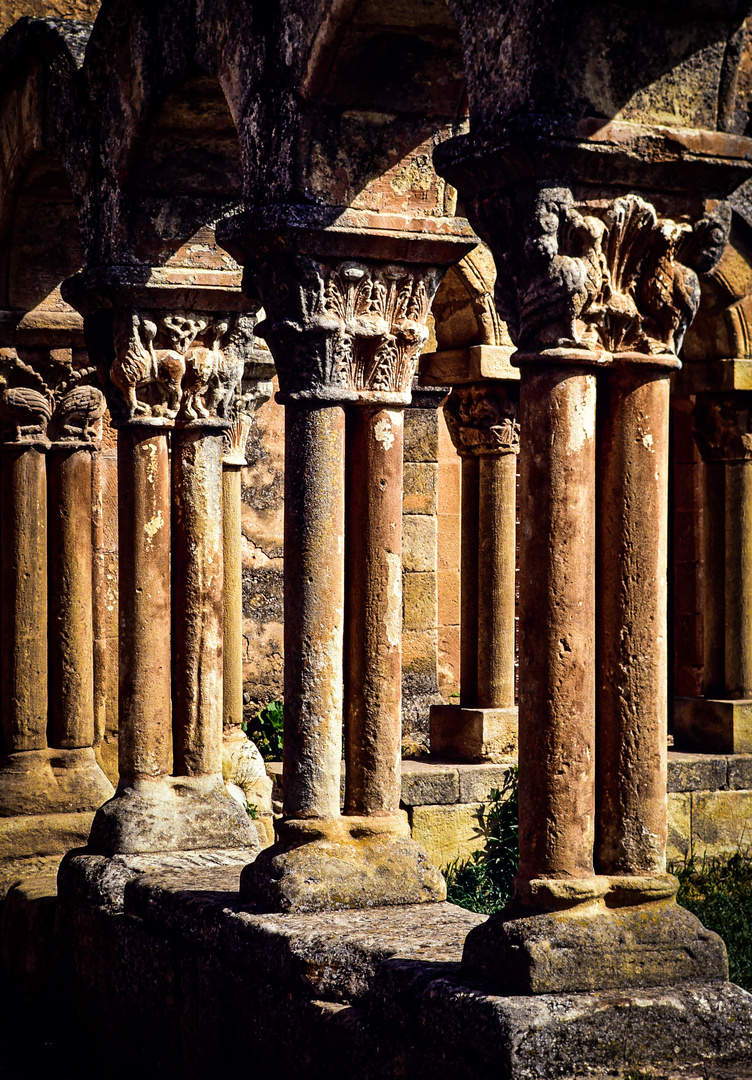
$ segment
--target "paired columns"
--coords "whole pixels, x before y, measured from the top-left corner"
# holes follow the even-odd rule
[[[421,359],[421,382],[454,386],[444,406],[446,424],[462,462],[460,613],[460,704],[432,706],[430,716],[431,753],[458,761],[513,761],[517,754],[517,712],[515,700],[516,487],[519,446],[519,372],[508,364],[510,350],[497,346],[476,346],[463,350],[427,355]]]
[[[437,900],[445,895],[444,881],[410,837],[406,816],[400,810],[402,575],[401,555],[403,416],[421,348],[428,337],[427,322],[430,304],[444,267],[462,256],[470,245],[462,237],[421,238],[420,261],[411,261],[409,238],[311,230],[293,237],[239,232],[221,241],[252,272],[268,317],[257,329],[274,355],[281,386],[276,399],[286,407],[285,478],[285,703],[283,819],[277,826],[277,842],[244,871],[240,891],[268,910],[303,911]],[[340,782],[343,741],[346,770],[344,814],[340,814]]]
[[[464,165],[456,142],[436,151],[445,175],[470,200],[476,228],[491,246],[497,266],[497,300],[518,348],[511,361],[520,368],[520,440],[521,444],[519,634],[519,867],[512,906],[469,934],[462,964],[490,976],[508,992],[544,993],[725,977],[723,946],[675,905],[676,881],[665,873],[666,829],[668,402],[670,372],[680,366],[676,351],[700,301],[696,271],[709,269],[723,248],[724,211],[687,222],[685,207],[669,220],[639,195],[595,194],[575,180],[573,161],[562,151],[562,166],[570,186],[515,181],[514,158],[508,171],[500,150],[487,168]],[[692,962],[676,959],[687,946]]]
[[[223,457],[225,433],[236,419],[236,400],[241,395],[245,356],[253,344],[253,321],[237,312],[237,294],[225,294],[230,312],[216,312],[218,297],[195,292],[193,309],[177,308],[168,292],[152,297],[120,283],[117,288],[72,278],[67,292],[88,316],[86,332],[108,366],[110,403],[118,433],[119,544],[119,755],[120,779],[116,795],[96,814],[89,845],[108,854],[162,850],[258,846],[255,828],[243,809],[228,793],[222,781],[223,670]]]
[[[0,451],[0,612],[4,643],[0,673],[0,700],[2,704],[2,756],[0,760],[0,816],[67,814],[95,810],[113,791],[95,758],[93,619],[94,615],[92,511],[93,497],[93,460],[101,444],[105,398],[92,381],[93,369],[72,362],[81,358],[78,350],[25,346],[20,339],[18,345],[0,350],[0,416],[3,424]],[[51,843],[56,826],[51,822],[44,842]]]

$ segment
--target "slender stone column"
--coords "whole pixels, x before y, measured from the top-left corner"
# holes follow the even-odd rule
[[[246,363],[243,392],[236,401],[236,416],[230,428],[224,435],[222,489],[224,588],[223,634],[223,729],[225,733],[238,730],[243,721],[243,659],[242,542],[242,522],[241,518],[242,488],[241,468],[246,465],[245,451],[254,411],[272,396],[273,388],[270,380],[274,373],[273,364],[265,358],[256,358],[253,364]]]
[[[731,395],[698,394],[695,412],[696,436],[703,455],[706,474],[703,572],[706,583],[706,601],[704,606],[705,666],[705,697],[676,699],[674,703],[674,733],[678,749],[723,753],[752,752],[752,535],[752,446],[751,399],[747,392],[739,391]]]
[[[340,768],[343,706],[343,666],[345,599],[345,560],[344,539],[345,517],[345,414],[339,405],[312,406],[290,403],[285,410],[285,726],[283,760],[285,782],[283,809],[285,818],[338,818],[339,812]]]
[[[402,529],[403,413],[400,409],[366,405],[350,409],[348,520],[348,639],[346,680],[346,755],[347,771],[345,813],[378,816],[397,814],[400,798],[401,718]]]
[[[5,642],[2,652],[2,722],[5,754],[46,748],[48,686],[47,659],[47,507],[46,445],[3,444],[2,452],[2,535],[0,542],[3,557],[1,593],[3,635]]]
[[[170,775],[172,765],[170,532],[171,528],[171,495],[168,432],[145,424],[121,426],[118,437],[119,531],[119,597],[120,619],[119,646],[119,766],[121,787],[130,783]]]
[[[426,340],[428,309],[445,264],[464,255],[465,245],[448,236],[421,239],[419,264],[409,261],[410,242],[365,232],[307,230],[281,252],[275,235],[252,232],[241,219],[239,230],[221,241],[252,272],[268,318],[256,328],[272,350],[281,384],[277,400],[286,406],[285,525],[285,669],[284,814],[277,826],[277,842],[243,872],[240,891],[267,910],[297,911],[412,903],[444,897],[444,881],[410,837],[406,816],[399,809],[400,785],[401,627],[401,557],[403,406],[407,404],[420,350]],[[340,753],[343,725],[347,757],[345,815],[339,813]],[[345,454],[345,413],[349,431]]]
[[[667,823],[665,784],[667,748],[667,585],[669,380],[666,372],[645,371],[636,365],[615,369],[604,386],[603,423],[599,433],[598,462],[601,467],[599,489],[598,579],[599,583],[598,644],[597,836],[596,861],[600,874],[659,874],[664,872]]]
[[[517,751],[517,710],[515,706],[515,604],[516,476],[519,433],[517,418],[518,385],[515,381],[486,378],[463,383],[461,373],[454,376],[458,381],[444,407],[448,428],[462,460],[461,571],[461,690],[460,706],[433,706],[431,710],[431,752],[454,761],[512,761]],[[442,378],[452,377],[441,352],[426,360],[422,375],[423,381],[432,378],[432,367],[439,366]],[[462,354],[447,353],[459,371],[472,365],[472,349]],[[483,351],[502,354],[508,368],[508,350],[485,347]],[[459,360],[469,352],[471,358]]]
[[[480,456],[478,540],[479,544],[478,629],[478,705],[482,708],[514,707],[515,561],[516,454]]]
[[[50,635],[51,641],[49,679],[50,685],[49,745],[62,749],[92,747],[95,737],[94,713],[93,602],[93,553],[91,539],[92,502],[92,446],[66,448],[63,444],[49,452],[49,495],[51,511],[49,522],[50,578],[54,586],[50,595]]]
[[[180,585],[174,592],[174,694],[173,719],[175,776],[202,777],[221,777],[222,723],[222,638],[223,618],[222,461],[223,435],[215,430],[194,427],[173,432],[173,572]]]
[[[460,706],[473,708],[478,705],[478,641],[479,619],[479,543],[480,499],[479,485],[480,461],[477,456],[463,454],[461,460],[460,591]]]
[[[523,368],[521,382],[521,440],[526,449],[522,462],[522,501],[523,541],[520,547],[519,813],[520,859],[516,888],[521,898],[535,900],[533,889],[546,893],[542,879],[569,879],[576,894],[578,880],[593,877],[595,753],[595,423],[596,389],[594,376],[577,368],[551,371]],[[544,822],[556,822],[555,828],[544,827]]]

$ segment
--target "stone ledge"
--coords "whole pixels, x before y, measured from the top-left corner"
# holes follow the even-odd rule
[[[169,1049],[170,1076],[191,1078],[249,1065],[249,1046],[257,1076],[285,1075],[292,1080],[393,1080],[397,1074],[421,1080],[539,1080],[543,1076],[565,1080],[623,1080],[625,1069],[657,1069],[662,1080],[752,1077],[752,996],[725,982],[634,990],[500,997],[483,982],[463,976],[458,962],[463,940],[484,918],[447,904],[302,915],[256,915],[228,888],[236,879],[236,867],[178,868],[173,855],[166,873],[142,873],[127,884],[123,913],[90,907],[81,897],[61,888],[61,925],[72,935],[77,960],[56,999],[61,1005],[78,1000],[86,1040],[99,1034],[135,1060],[155,1036]],[[118,984],[100,982],[102,963],[118,965]]]

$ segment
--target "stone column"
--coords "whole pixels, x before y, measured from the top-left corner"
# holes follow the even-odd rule
[[[665,874],[666,702],[667,373],[680,366],[676,352],[700,301],[696,271],[711,268],[723,245],[728,220],[721,208],[692,225],[659,218],[654,207],[636,194],[590,200],[589,189],[541,185],[477,193],[473,207],[494,254],[498,272],[497,299],[519,349],[512,359],[520,367],[521,504],[520,508],[519,865],[512,905],[469,934],[462,959],[467,970],[489,976],[508,993],[549,993],[725,977],[723,947],[675,903],[676,881]],[[447,178],[467,182],[469,173],[449,168]]]
[[[244,871],[240,891],[268,910],[297,911],[420,902],[444,897],[444,881],[410,837],[406,816],[399,809],[400,775],[402,411],[408,401],[419,352],[426,339],[428,310],[444,265],[462,256],[468,244],[453,238],[422,239],[419,264],[405,259],[411,245],[406,238],[391,250],[389,238],[339,231],[295,234],[296,255],[281,253],[273,236],[250,233],[246,222],[242,230],[221,240],[254,276],[268,318],[256,328],[270,346],[281,382],[277,400],[286,406],[284,811],[275,843]],[[340,761],[343,730],[347,763],[345,814],[339,810]]]
[[[603,419],[598,438],[598,462],[600,466],[598,556],[599,606],[597,643],[598,659],[598,713],[596,817],[596,867],[601,874],[661,875],[665,870],[667,819],[665,775],[667,770],[667,613],[669,367],[652,371],[650,364],[617,365],[602,387]]]
[[[421,380],[429,383],[441,378],[455,385],[444,407],[447,425],[462,462],[461,546],[460,705],[432,706],[430,733],[432,753],[456,761],[514,761],[517,753],[517,709],[515,705],[515,638],[516,476],[519,447],[518,400],[518,372],[508,365],[509,349],[480,345],[466,350],[434,354],[421,359]]]
[[[677,698],[674,703],[674,732],[677,749],[722,753],[752,753],[752,424],[750,420],[751,396],[743,391],[725,395],[698,394],[695,410],[696,435],[704,460],[706,483],[704,566],[707,596],[705,610],[705,696],[698,698]]]
[[[404,417],[400,408],[365,405],[350,410],[351,427],[348,448],[349,487],[347,512],[348,532],[348,642],[345,677],[346,693],[346,779],[345,814],[381,817],[398,814],[400,799],[401,761],[402,595],[402,496]]]
[[[92,455],[100,436],[104,397],[97,388],[80,382],[91,375],[91,369],[74,370],[70,350],[34,349],[2,350],[2,412],[6,427],[2,450],[2,516],[0,605],[6,643],[1,671],[4,756],[0,765],[0,815],[73,814],[96,809],[113,791],[94,757],[92,619]],[[45,832],[48,846],[56,829],[53,823]]]
[[[236,406],[236,416],[230,428],[224,435],[222,491],[224,586],[223,637],[223,729],[225,733],[239,729],[243,721],[243,648],[242,557],[241,553],[242,535],[241,509],[242,483],[241,470],[246,464],[245,452],[254,410],[271,398],[273,367],[270,363],[255,362],[251,374],[246,364],[246,378]]]
[[[257,846],[256,830],[243,809],[229,794],[222,780],[222,444],[243,374],[244,354],[252,339],[242,317],[201,310],[184,311],[145,305],[136,310],[133,290],[119,282],[118,289],[83,292],[74,278],[69,292],[89,314],[89,337],[109,366],[110,403],[118,430],[119,548],[119,746],[120,780],[116,794],[95,816],[89,847],[107,854]]]

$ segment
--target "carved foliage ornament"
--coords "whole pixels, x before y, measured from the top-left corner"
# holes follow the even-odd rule
[[[198,421],[209,419],[232,420],[234,400],[241,387],[246,359],[253,345],[253,318],[246,316],[130,310],[116,314],[115,326],[115,357],[110,368],[110,379],[123,398],[112,405],[125,420],[144,417]]]
[[[523,352],[562,347],[662,355],[679,353],[685,333],[699,307],[700,289],[697,274],[708,272],[720,258],[727,238],[731,211],[723,204],[694,225],[659,218],[652,204],[633,194],[609,202],[577,205],[569,188],[543,188],[523,207],[517,199],[488,200],[476,206],[481,227],[490,240],[498,264],[497,301],[516,344]]]
[[[97,443],[102,437],[102,419],[106,410],[106,401],[103,393],[96,385],[96,367],[74,367],[71,350],[17,350],[13,348],[0,349],[0,417],[3,441],[25,443]]]
[[[733,398],[698,398],[694,413],[696,439],[703,454],[709,460],[743,461],[752,459],[752,394],[736,393]]]
[[[427,320],[431,303],[442,272],[425,266],[378,264],[350,260],[331,265],[318,260],[298,258],[293,266],[268,267],[262,283],[268,319],[257,330],[268,341],[277,361],[281,391],[306,396],[336,396],[339,391],[351,399],[364,392],[408,395],[421,350],[428,337]]]
[[[503,384],[487,381],[454,387],[444,406],[444,412],[449,432],[455,447],[461,455],[475,456],[485,454],[519,453],[520,439],[517,401],[509,395]]]

